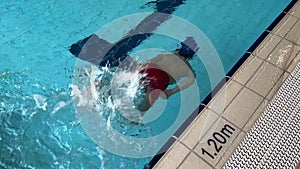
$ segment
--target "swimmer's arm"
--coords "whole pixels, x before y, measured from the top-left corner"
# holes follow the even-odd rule
[[[173,89],[172,88],[173,94],[174,94],[180,91],[181,90],[183,90],[187,88],[193,84],[195,80],[195,78],[193,76],[190,76],[186,77],[186,79],[181,83],[180,84],[179,86],[178,86]]]
[[[166,92],[167,96],[168,96],[172,95],[178,92],[187,88],[193,84],[195,80],[195,77],[193,73],[189,73],[191,74],[188,74],[188,76],[186,76],[185,80],[182,82],[176,87],[170,90],[166,91],[167,93]]]

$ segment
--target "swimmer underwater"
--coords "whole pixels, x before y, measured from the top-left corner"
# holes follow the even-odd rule
[[[109,56],[105,61],[105,59],[100,62],[100,64],[97,62],[104,56],[103,53],[98,53],[94,51],[104,51],[102,50],[97,50],[93,49],[93,45],[88,45],[86,49],[82,50],[84,44],[86,44],[89,38],[92,44],[95,41],[103,46],[107,46],[112,48],[113,44],[110,44],[102,39],[100,39],[95,35],[93,35],[72,45],[70,49],[70,52],[81,59],[97,65],[104,66],[109,62],[113,66],[117,66],[119,65],[117,61],[124,61],[125,59],[131,63],[125,63],[125,65],[139,65],[136,67],[134,66],[132,67],[133,71],[139,71],[144,77],[140,79],[140,83],[144,89],[143,94],[139,99],[138,103],[134,103],[134,106],[143,116],[146,111],[150,109],[151,107],[159,97],[166,99],[172,95],[178,92],[187,88],[193,84],[195,80],[195,72],[192,68],[189,62],[193,58],[195,54],[199,49],[195,41],[192,37],[188,37],[181,43],[181,47],[177,49],[172,53],[165,54],[161,54],[147,61],[146,63],[142,64],[139,63],[128,55],[122,58],[115,58],[115,56],[124,56],[120,54]],[[178,84],[177,86],[171,89],[167,89],[169,85],[173,85]],[[96,81],[96,85],[101,87],[101,82]],[[81,54],[79,57],[79,53]]]
[[[181,48],[177,49],[174,53],[168,54],[161,54],[146,62],[142,67],[140,73],[146,75],[140,80],[143,82],[145,91],[145,96],[143,100],[140,104],[136,106],[136,109],[140,111],[142,116],[149,109],[160,96],[165,99],[178,92],[187,88],[193,84],[195,80],[195,72],[188,61],[192,59],[197,51],[200,50],[195,41],[192,37],[187,37],[185,41],[181,43]],[[169,85],[176,84],[183,79],[176,87],[171,89],[167,89]]]

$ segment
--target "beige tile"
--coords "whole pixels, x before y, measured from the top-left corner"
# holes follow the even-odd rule
[[[293,42],[298,43],[296,44],[300,45],[300,20],[298,20],[298,21],[292,29],[286,36],[286,38]]]
[[[240,132],[240,130],[231,123],[226,120],[222,118],[215,123],[216,124],[212,128],[199,143],[195,148],[194,151],[202,158],[206,161],[213,166],[215,166],[227,150],[232,144],[235,139]],[[209,153],[210,155],[207,154]]]
[[[263,59],[266,59],[272,51],[279,43],[281,40],[281,38],[275,35],[269,34],[265,39],[257,48],[253,53],[254,55],[259,57]]]
[[[287,72],[291,73],[299,62],[300,62],[300,53],[298,53],[298,54],[291,62],[287,69]]]
[[[276,83],[268,94],[266,98],[269,100],[271,100],[275,95],[278,91],[280,87],[281,87],[283,83],[289,75],[288,73],[285,73],[281,75],[279,79],[278,79]]]
[[[284,37],[292,28],[297,21],[298,19],[297,17],[290,15],[286,15],[280,22],[272,31],[272,33],[273,33],[280,36]]]
[[[263,99],[262,97],[250,90],[246,88],[243,88],[241,92],[239,94],[228,107],[223,115],[223,117],[227,119],[234,124],[239,127],[242,128],[246,123],[255,111],[262,101]]]
[[[179,168],[180,169],[212,169],[212,167],[200,158],[195,154],[192,152],[182,164]]]
[[[284,39],[283,39],[270,55],[268,57],[266,60],[267,61],[271,63],[272,63],[278,67],[283,68],[281,69],[286,69],[289,64],[294,58],[298,53],[300,50],[300,46],[296,45],[291,42]]]
[[[261,95],[265,97],[269,92],[282,74],[283,72],[284,71],[267,62],[264,62],[257,72],[253,75],[246,85],[249,88],[255,91]]]
[[[265,99],[260,105],[258,108],[246,124],[243,128],[244,131],[248,133],[252,127],[261,115],[266,107],[268,105],[269,101]]]
[[[262,63],[264,61],[260,58],[256,57],[252,55],[251,55],[245,64],[244,63],[241,67],[233,77],[233,79],[239,82],[244,85],[250,78],[259,67]]]
[[[300,2],[298,1],[289,12],[290,14],[295,16],[300,17]]]
[[[238,83],[232,80],[229,80],[223,87],[219,92],[208,105],[209,108],[213,110],[219,114],[223,114],[225,109],[233,99],[240,90],[241,90],[242,87],[243,86]]]
[[[218,115],[214,112],[208,109],[204,109],[201,113],[191,124],[185,131],[179,139],[182,142],[190,148],[193,149],[198,142],[213,125],[216,121],[218,119]]]
[[[168,168],[169,169],[176,169],[187,155],[190,151],[190,150],[185,147],[185,146],[178,142],[176,142],[162,158],[155,166],[154,169],[164,169]]]
[[[215,168],[217,169],[221,169],[222,167],[229,159],[234,152],[235,150],[239,145],[244,138],[245,138],[246,134],[245,132],[241,132],[234,141],[232,145],[228,148],[224,155],[223,155]]]

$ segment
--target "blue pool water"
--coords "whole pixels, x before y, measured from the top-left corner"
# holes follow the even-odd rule
[[[70,95],[71,91],[69,85],[73,83],[72,78],[74,68],[76,64],[76,58],[69,53],[68,48],[71,44],[94,33],[101,27],[120,17],[140,12],[154,12],[154,5],[143,6],[148,2],[144,0],[111,2],[107,0],[72,1],[68,0],[64,1],[40,2],[32,0],[20,0],[16,2],[5,0],[0,3],[0,60],[0,168],[142,168],[150,161],[152,157],[140,158],[131,158],[118,156],[100,148],[86,133],[80,124]],[[173,14],[187,20],[198,27],[210,40],[218,53],[225,72],[229,71],[236,62],[291,0],[271,1],[262,1],[256,0],[212,2],[196,0],[186,0],[184,4],[179,6]],[[179,97],[175,95],[169,99],[166,110],[158,119],[143,126],[135,126],[122,121],[113,125],[120,123],[131,127],[119,128],[126,134],[141,137],[153,136],[162,133],[172,125],[176,120],[181,101]],[[186,100],[185,105],[190,105],[184,117],[177,123],[182,123],[195,108],[196,104],[207,95],[216,84],[210,84],[209,76],[202,61],[196,59],[190,62],[196,72],[200,99]],[[178,42],[154,34],[132,51],[133,55],[143,49],[152,48],[160,48],[171,51],[175,49]],[[213,67],[214,63],[210,61],[210,54],[201,53],[202,57]],[[162,146],[167,140],[159,140],[158,144]],[[176,132],[176,127],[169,133]]]

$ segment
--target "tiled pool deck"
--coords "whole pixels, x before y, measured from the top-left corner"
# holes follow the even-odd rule
[[[249,131],[268,103],[276,93],[282,83],[300,61],[300,1],[298,1],[273,30],[268,35],[233,76],[229,78],[227,82],[206,107],[179,138],[173,137],[177,140],[156,165],[154,168],[159,169],[173,169],[177,168],[184,169],[218,169],[222,167]],[[211,138],[219,139],[222,144],[215,145]]]

